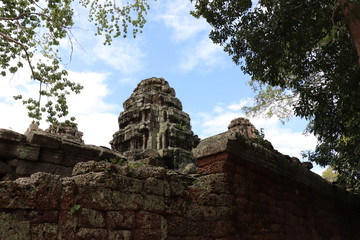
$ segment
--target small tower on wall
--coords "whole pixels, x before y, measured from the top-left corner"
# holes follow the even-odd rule
[[[191,130],[190,119],[188,114],[182,111],[182,105],[180,101],[176,96],[175,91],[163,78],[150,78],[144,80],[139,83],[129,98],[123,104],[124,111],[120,113],[118,120],[119,126],[119,130],[113,135],[113,139],[110,143],[113,150],[120,152],[130,160],[138,160],[150,155],[158,156],[156,164],[176,170],[183,171],[188,165],[196,163],[190,150],[198,144],[199,139]]]

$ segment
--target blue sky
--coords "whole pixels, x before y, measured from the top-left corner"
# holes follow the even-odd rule
[[[75,116],[79,125],[79,130],[84,132],[85,143],[107,146],[114,132],[118,130],[117,118],[122,109],[122,103],[129,97],[136,86],[141,80],[151,77],[164,77],[175,90],[178,98],[182,101],[184,111],[190,114],[193,132],[203,138],[225,131],[231,120],[244,115],[240,109],[245,105],[249,105],[254,94],[247,83],[251,77],[242,73],[239,66],[235,65],[221,47],[214,44],[207,38],[211,28],[204,20],[192,18],[189,13],[191,6],[190,1],[178,0],[159,0],[152,4],[143,33],[138,35],[136,39],[116,39],[111,46],[104,46],[100,37],[94,36],[93,27],[87,21],[87,13],[80,9],[75,13],[75,21],[77,28],[72,31],[77,40],[74,44],[74,51],[70,62],[69,57],[70,42],[63,40],[61,47],[61,55],[64,61],[64,68],[69,70],[69,78],[82,84],[85,88],[81,94],[69,98],[71,115]],[[25,80],[29,70],[24,69],[10,79],[1,79],[0,84],[0,128],[9,128],[23,133],[31,122],[27,115],[25,109],[20,102],[14,102],[11,97],[20,93],[31,96],[36,97],[37,85]],[[265,138],[272,142],[275,148],[284,154],[299,157],[302,150],[309,150],[314,148],[316,144],[315,136],[306,136],[302,134],[306,126],[306,122],[300,119],[294,118],[284,125],[277,119],[254,118],[249,120],[258,128],[264,128]],[[48,124],[42,123],[41,128],[46,129]],[[316,167],[315,172],[323,171]]]

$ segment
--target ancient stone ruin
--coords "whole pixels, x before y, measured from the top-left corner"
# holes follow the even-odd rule
[[[192,148],[198,144],[199,138],[193,134],[191,130],[190,119],[188,114],[182,111],[182,104],[178,98],[176,98],[175,90],[169,86],[168,82],[161,78],[149,78],[140,82],[129,98],[123,104],[124,110],[118,118],[119,130],[114,134],[113,139],[110,143],[113,150],[120,152],[127,158],[133,160],[144,159],[144,156],[150,156],[149,160],[151,164],[168,167],[168,168],[183,171],[190,165],[194,165],[195,161],[191,153]]]
[[[309,165],[276,151],[270,143],[262,137],[248,119],[236,118],[230,123],[227,131],[202,140],[199,144],[191,129],[189,116],[181,110],[181,103],[175,96],[175,92],[164,79],[151,78],[141,82],[124,105],[124,111],[119,118],[119,131],[115,133],[111,144],[114,150],[85,144],[81,141],[81,135],[76,129],[60,128],[44,131],[33,126],[24,134],[0,128],[0,240],[159,240],[318,240],[351,240],[360,239],[360,198],[326,181],[309,170]],[[196,165],[196,174],[187,174],[185,166]]]

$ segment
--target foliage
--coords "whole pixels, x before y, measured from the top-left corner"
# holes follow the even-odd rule
[[[128,162],[126,159],[122,158],[112,158],[110,159],[106,159],[105,161],[116,164],[123,165],[127,164]]]
[[[145,166],[145,163],[138,161],[134,161],[136,162],[130,162],[129,165],[130,168],[136,168],[134,169]]]
[[[74,214],[82,210],[82,209],[81,205],[77,204],[75,204],[72,208],[71,206],[70,213],[73,214]]]
[[[330,165],[339,173],[338,181],[350,184],[360,191],[360,103],[360,68],[358,62],[359,58],[354,43],[358,42],[349,25],[349,21],[355,20],[360,12],[360,0],[320,0],[316,1],[302,0],[281,0],[277,1],[269,0],[259,0],[256,6],[252,6],[252,0],[193,0],[195,4],[195,10],[192,14],[196,17],[203,17],[214,27],[209,36],[213,42],[224,46],[225,51],[229,53],[235,63],[240,64],[243,71],[252,76],[252,84],[257,84],[259,92],[255,100],[256,106],[245,109],[253,113],[266,112],[269,116],[275,114],[285,118],[291,114],[305,118],[309,121],[308,131],[314,133],[318,140],[318,144],[314,152],[309,152],[307,157],[323,166]],[[351,2],[351,12],[350,18],[343,14]]]
[[[322,176],[323,178],[332,183],[337,181],[338,174],[333,170],[331,166],[329,166],[323,171]]]
[[[83,87],[67,79],[68,72],[62,68],[61,59],[58,54],[60,41],[67,38],[72,44],[72,31],[74,27],[73,16],[75,3],[89,10],[89,21],[94,22],[97,30],[96,35],[105,35],[105,45],[110,45],[113,39],[120,36],[126,37],[130,27],[134,38],[146,21],[144,17],[149,8],[148,0],[134,0],[125,2],[113,0],[98,1],[82,0],[51,0],[47,1],[33,0],[5,0],[0,2],[0,73],[3,77],[15,74],[20,69],[26,66],[30,69],[31,73],[27,78],[39,82],[39,94],[37,99],[32,97],[23,100],[23,95],[13,96],[17,100],[22,100],[23,104],[27,106],[29,116],[39,123],[45,113],[49,123],[56,123],[58,119],[68,115],[67,95],[72,92],[79,93]],[[45,103],[42,98],[46,98]]]
[[[63,122],[57,122],[49,126],[50,129],[54,130],[58,128],[58,127],[62,128],[67,127],[71,127],[73,129],[77,129],[77,124],[73,121],[75,121],[75,118],[72,117],[70,120],[67,120]]]

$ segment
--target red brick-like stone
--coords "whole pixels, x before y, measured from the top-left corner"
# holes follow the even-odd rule
[[[136,227],[142,229],[160,229],[161,225],[161,218],[159,214],[145,211],[141,211],[137,213],[136,214]]]
[[[106,219],[107,228],[112,229],[133,229],[137,227],[135,220],[135,212],[133,211],[109,211],[105,213]]]
[[[164,236],[161,231],[160,229],[136,229],[138,230],[134,230],[134,235],[133,240],[157,240],[164,239],[163,236]]]

